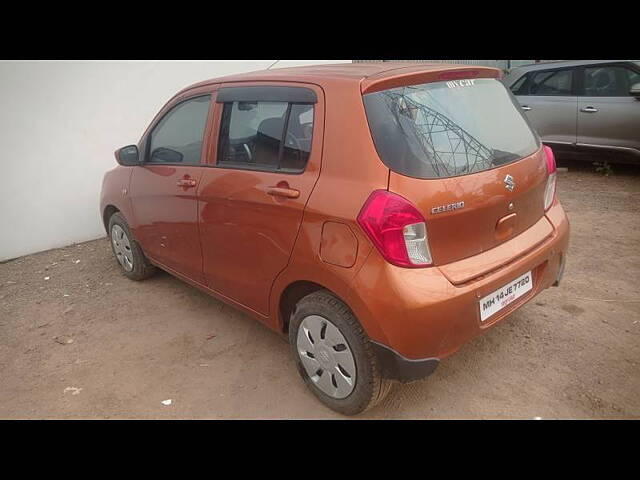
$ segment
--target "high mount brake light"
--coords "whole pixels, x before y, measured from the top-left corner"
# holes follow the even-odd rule
[[[544,210],[547,211],[554,202],[556,190],[556,178],[557,172],[555,158],[552,149],[545,144],[543,148],[545,154],[546,164],[548,175],[544,198]]]
[[[454,80],[459,79],[474,78],[478,76],[479,72],[478,70],[456,70],[452,71],[444,72],[438,75],[438,80]]]
[[[421,213],[408,201],[399,195],[383,190],[376,190],[369,196],[357,218],[359,224],[367,234],[385,259],[395,265],[403,267],[424,267],[432,264],[432,259],[429,248],[425,220]]]

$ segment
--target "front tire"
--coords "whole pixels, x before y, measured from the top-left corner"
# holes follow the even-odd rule
[[[381,401],[389,392],[392,382],[381,377],[372,347],[363,329],[349,308],[340,300],[329,292],[322,290],[310,294],[299,301],[289,324],[289,340],[298,371],[309,388],[321,402],[333,410],[346,415],[355,415],[372,407]]]
[[[109,237],[113,253],[121,268],[124,275],[133,280],[143,280],[152,276],[156,271],[156,267],[151,264],[136,241],[131,233],[127,223],[123,216],[118,211],[110,217],[109,224]]]

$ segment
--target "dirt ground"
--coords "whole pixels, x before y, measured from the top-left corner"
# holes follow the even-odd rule
[[[163,272],[145,282],[132,282],[120,274],[106,238],[24,257],[0,264],[0,418],[212,418],[344,418],[321,405],[303,385],[290,358],[287,344],[261,324]],[[436,373],[424,381],[395,386],[384,403],[356,418],[440,419],[445,418],[640,418],[640,168],[616,169],[609,178],[593,172],[593,167],[570,167],[569,172],[559,174],[559,195],[569,215],[572,227],[570,254],[562,285],[545,291],[494,328],[442,362]],[[160,403],[171,398],[171,405]]]

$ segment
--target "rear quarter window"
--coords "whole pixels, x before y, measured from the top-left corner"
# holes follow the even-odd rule
[[[364,95],[363,99],[369,124],[376,149],[383,162],[393,171],[416,178],[442,178],[470,174],[494,168],[517,160],[532,154],[540,147],[540,143],[526,119],[520,112],[512,95],[502,83],[495,79],[471,79],[406,86]]]

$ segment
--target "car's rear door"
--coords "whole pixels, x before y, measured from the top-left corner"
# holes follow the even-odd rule
[[[268,314],[270,289],[276,277],[287,265],[301,224],[304,208],[319,175],[322,153],[324,106],[322,90],[314,85],[287,83],[282,84],[240,83],[222,85],[218,91],[214,128],[216,134],[210,150],[210,166],[203,174],[199,193],[200,228],[204,271],[209,288],[259,313]]]
[[[134,169],[130,186],[130,195],[136,227],[135,234],[147,255],[157,262],[199,283],[205,283],[202,268],[202,255],[198,227],[198,211],[197,196],[203,171],[203,164],[208,138],[207,131],[211,123],[210,114],[214,91],[202,90],[176,99],[165,107],[143,140],[141,147],[142,165]]]
[[[538,70],[527,73],[524,79],[515,83],[512,90],[521,107],[532,125],[544,142],[572,145],[576,143],[576,125],[577,97],[575,93],[575,68],[563,68],[561,69]]]
[[[611,64],[586,66],[580,69],[581,81],[578,100],[577,133],[577,144],[584,146],[611,147],[625,151],[631,148],[630,153],[640,154],[640,102],[629,93],[632,85],[640,82],[640,68],[622,64]]]
[[[367,114],[378,153],[390,169],[389,190],[404,197],[416,206],[425,218],[428,240],[435,265],[443,265],[485,252],[527,230],[544,217],[544,193],[548,175],[543,151],[537,138],[513,102],[512,97],[498,80],[482,78],[456,82],[436,82],[396,88],[364,96]]]

